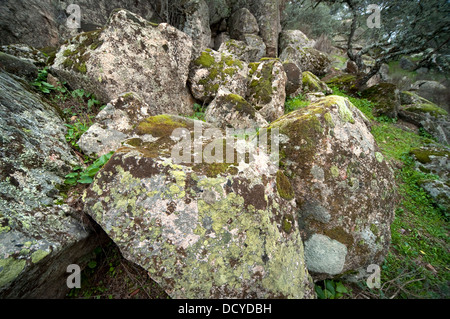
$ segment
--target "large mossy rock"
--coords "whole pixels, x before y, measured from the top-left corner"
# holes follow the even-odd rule
[[[193,102],[187,86],[188,70],[191,59],[192,41],[186,34],[167,24],[153,24],[126,10],[117,10],[111,16],[105,27],[100,30],[83,33],[71,39],[61,47],[51,68],[61,80],[65,80],[73,88],[83,89],[94,94],[105,103],[117,98],[121,94],[127,92],[135,92],[145,101],[152,106],[151,115],[166,113],[191,115]]]
[[[63,187],[65,175],[71,172],[73,165],[79,164],[65,140],[66,129],[56,110],[51,106],[43,102],[40,97],[28,91],[26,85],[22,85],[17,79],[0,71],[0,298],[63,298],[68,290],[66,283],[66,269],[68,265],[80,262],[80,258],[91,252],[96,244],[91,227],[80,222],[76,217],[74,209],[62,203],[62,198],[59,194],[59,189]]]
[[[390,225],[393,220],[396,197],[393,171],[380,152],[368,126],[368,122],[364,115],[345,98],[331,95],[294,112],[285,115],[270,125],[269,129],[277,128],[287,137],[281,138],[280,155],[280,167],[284,168],[284,174],[288,177],[293,189],[298,207],[298,221],[305,244],[305,256],[308,268],[314,275],[316,279],[353,274],[361,270],[364,275],[368,264],[380,264],[387,253],[390,241]]]
[[[240,60],[246,62],[256,62],[265,56],[266,48],[265,44],[259,36],[251,34],[243,36],[244,40],[242,41],[231,39],[222,43],[218,49],[218,51],[236,56]]]
[[[400,107],[400,95],[397,86],[391,83],[384,82],[373,86],[367,89],[362,92],[361,96],[375,103],[376,105],[373,110],[374,116],[387,116],[392,118],[396,118]]]
[[[441,143],[445,145],[450,143],[450,118],[448,112],[441,108],[437,105],[413,92],[408,91],[404,91],[400,94],[402,105],[398,114],[401,119],[414,124],[424,129],[434,137]]]
[[[302,71],[309,71],[318,76],[323,76],[328,73],[331,67],[331,61],[329,57],[324,53],[313,48],[296,46],[296,47],[290,45],[285,48],[280,55],[280,60],[284,63],[290,62],[296,64]]]
[[[242,97],[225,90],[219,90],[219,91],[216,97],[209,105],[206,111],[205,116],[206,121],[220,128],[225,129],[228,127],[238,129],[254,129],[266,126],[268,124],[261,114],[255,110],[254,106],[249,103]]]
[[[194,136],[203,130],[195,125],[202,122],[171,116],[163,122],[151,117],[138,124],[143,133],[158,133],[159,140],[149,143],[142,139],[134,139],[133,145],[119,149],[100,172],[83,196],[85,209],[102,227],[119,247],[124,257],[143,267],[156,282],[173,298],[310,298],[314,296],[312,281],[305,267],[303,245],[295,216],[295,200],[283,198],[278,191],[281,180],[276,173],[278,169],[263,152],[247,163],[237,161],[231,164],[198,162],[191,161],[192,157],[213,153],[209,146],[224,147],[224,139],[204,133],[205,139]],[[180,152],[179,143],[191,145],[193,135],[196,142],[193,147],[194,152]],[[187,156],[185,162],[177,155]],[[179,134],[171,135],[176,128]]]
[[[305,93],[310,93],[321,92],[325,94],[329,94],[333,93],[331,89],[322,81],[316,76],[312,73],[308,71],[306,71],[302,73],[302,91]]]
[[[226,89],[235,94],[245,96],[247,84],[247,77],[248,69],[247,64],[241,61],[235,56],[227,53],[219,52],[209,49],[205,49],[198,58],[193,61],[191,67],[189,75],[189,81],[192,94],[198,100],[208,103],[212,101],[215,97],[220,88]]]
[[[315,43],[315,41],[314,40],[310,40],[302,31],[298,30],[284,30],[280,33],[279,44],[279,48],[280,52],[282,52],[289,46],[302,48],[305,47],[313,47]]]
[[[450,148],[441,145],[437,146],[433,145],[428,145],[430,146],[412,149],[410,153],[413,155],[416,161],[416,170],[428,174],[432,174],[438,176],[438,179],[430,179],[422,180],[420,184],[438,204],[444,212],[450,212]]]
[[[287,80],[286,74],[284,70],[283,65],[278,59],[273,59],[263,58],[261,62],[249,63],[249,81],[247,91],[247,101],[254,106],[257,111],[268,121],[270,122],[275,120],[284,114],[284,105],[286,98],[286,93],[285,88]]]

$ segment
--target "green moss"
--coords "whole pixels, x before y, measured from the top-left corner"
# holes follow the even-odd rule
[[[31,255],[31,259],[33,263],[37,263],[49,254],[49,252],[44,250],[37,250]]]
[[[10,257],[6,259],[0,259],[0,287],[4,286],[15,279],[22,271],[25,268],[26,262],[24,259],[16,259],[12,257]]]
[[[247,114],[251,116],[253,119],[255,116],[255,112],[256,112],[253,106],[247,102],[244,98],[238,95],[234,94],[228,94],[225,98],[226,101],[231,103],[234,104],[234,108],[241,113]]]
[[[417,160],[423,164],[426,164],[431,162],[431,160],[430,156],[439,156],[437,157],[445,156],[450,159],[450,152],[441,150],[431,149],[419,148],[415,148],[410,151],[410,152],[415,156]]]
[[[281,170],[279,170],[276,176],[276,180],[277,190],[280,196],[281,197],[287,200],[292,200],[294,197],[294,192],[291,184],[289,180],[284,174]]]
[[[416,104],[410,107],[406,108],[406,112],[407,111],[418,113],[428,113],[433,116],[437,117],[441,115],[448,115],[448,112],[434,104],[430,103],[423,103],[421,104]]]
[[[207,68],[210,68],[215,62],[214,57],[206,51],[203,51],[199,57],[194,61],[194,64]]]
[[[291,214],[287,214],[283,216],[282,223],[282,227],[283,231],[287,233],[287,234],[291,233],[292,229],[294,225],[294,218]]]
[[[333,165],[330,169],[331,173],[331,175],[335,178],[339,177],[339,173],[340,175],[338,167],[334,166]]]
[[[155,137],[170,136],[175,129],[182,127],[186,127],[186,124],[178,121],[174,121],[170,115],[156,115],[158,116],[153,116],[146,119],[139,124],[137,128],[137,133],[141,135],[147,134],[151,134]]]
[[[327,124],[332,128],[336,127],[335,126],[335,123],[334,123],[330,113],[328,112],[324,114],[324,118]]]
[[[275,61],[271,61],[273,62],[264,63],[262,69],[259,71],[255,71],[255,72],[249,85],[249,96],[254,99],[257,104],[266,104],[271,102],[272,98],[273,89],[272,85],[273,79],[273,69]]]

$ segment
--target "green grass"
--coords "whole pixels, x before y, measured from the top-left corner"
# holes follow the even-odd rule
[[[299,95],[293,98],[288,98],[285,103],[285,114],[289,113],[300,108],[308,107],[307,106],[311,103],[305,99],[303,95]]]
[[[347,97],[353,105],[359,109],[369,120],[375,120],[375,118],[372,113],[372,109],[374,108],[375,104],[367,99],[357,98],[350,96],[336,87],[329,87],[333,90],[333,95],[344,96],[342,97]]]

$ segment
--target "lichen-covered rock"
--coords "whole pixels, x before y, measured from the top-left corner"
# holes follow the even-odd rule
[[[315,42],[314,40],[310,40],[304,33],[299,30],[283,30],[280,34],[279,42],[279,46],[280,52],[283,52],[285,48],[289,46],[302,48],[305,47],[314,47]]]
[[[261,62],[251,63],[249,65],[249,81],[247,93],[247,101],[254,106],[257,111],[269,122],[276,120],[279,117],[284,114],[284,105],[286,97],[285,87],[287,79],[282,63],[277,59],[262,59]]]
[[[246,8],[241,8],[233,13],[229,18],[228,23],[229,33],[232,39],[240,40],[244,40],[244,34],[253,34],[257,35],[259,33],[259,29],[258,24],[256,19],[250,11]]]
[[[58,190],[64,183],[64,176],[72,171],[72,165],[79,164],[65,140],[65,128],[55,109],[30,92],[14,78],[4,72],[0,72],[0,298],[62,298],[68,290],[65,282],[66,266],[78,262],[81,257],[92,251],[94,243],[90,226],[85,226],[72,216],[75,210],[64,204]]]
[[[238,129],[244,129],[264,127],[269,123],[255,110],[255,108],[242,97],[225,90],[219,90],[219,91],[215,99],[209,104],[205,114],[206,121],[213,124],[218,127],[224,129],[228,127]]]
[[[448,112],[429,101],[412,92],[402,92],[401,97],[402,102],[412,104],[402,105],[397,115],[402,119],[423,128],[440,142],[445,145],[450,143],[450,120]]]
[[[416,170],[428,174],[432,174],[437,176],[440,178],[420,181],[420,184],[438,204],[442,207],[443,211],[450,211],[450,148],[442,145],[438,146],[430,145],[430,146],[412,149],[411,153],[414,157],[416,161]]]
[[[310,93],[321,92],[328,94],[332,94],[332,90],[322,81],[316,76],[312,73],[308,71],[306,71],[302,73],[302,91],[306,93]]]
[[[82,135],[77,143],[84,154],[94,157],[101,156],[117,149],[122,146],[122,142],[127,139],[132,137],[136,124],[151,115],[151,107],[146,103],[135,93],[129,92],[121,95],[106,105],[104,109],[99,112],[95,118],[95,123]]]
[[[264,43],[260,37],[256,35],[244,35],[244,41],[235,40],[231,39],[221,44],[218,50],[220,52],[231,54],[237,57],[239,60],[247,62],[255,62],[259,60],[264,57],[266,51],[266,47]]]
[[[142,139],[134,139],[133,145],[119,149],[100,172],[83,196],[85,209],[116,243],[125,257],[146,269],[151,277],[173,298],[311,298],[314,294],[312,284],[303,259],[303,246],[295,217],[295,200],[285,199],[277,192],[277,167],[270,161],[267,154],[260,153],[247,163],[238,161],[231,163],[205,162],[205,154],[218,155],[218,150],[224,147],[224,139],[216,135],[218,130],[212,135],[197,126],[200,122],[171,116],[163,122],[151,117],[138,124],[142,133],[158,132],[159,140],[148,144]],[[194,139],[194,152],[185,148],[192,145],[192,135]]]
[[[280,166],[284,168],[284,173],[289,179],[295,194],[295,199],[298,205],[298,219],[305,245],[305,256],[309,270],[314,273],[317,279],[349,274],[359,270],[365,270],[369,264],[380,264],[387,252],[390,241],[390,225],[393,220],[396,200],[393,171],[380,152],[368,127],[368,119],[345,98],[331,95],[294,112],[285,115],[270,125],[269,129],[278,128],[286,138],[281,138],[280,153]]]
[[[322,76],[326,74],[329,70],[331,66],[331,61],[329,57],[324,53],[313,48],[296,46],[298,47],[291,46],[287,46],[282,52],[280,56],[280,60],[284,62],[289,62],[294,63],[298,66],[300,70],[305,71],[309,71],[318,76]]]
[[[396,118],[400,107],[400,95],[397,86],[391,83],[384,82],[373,86],[367,89],[362,92],[361,96],[375,103],[375,108],[374,106],[373,112],[375,116],[380,116],[384,115],[392,118]]]
[[[117,10],[111,16],[105,27],[100,30],[83,33],[73,38],[63,45],[57,54],[52,68],[61,80],[65,80],[73,88],[79,88],[93,93],[105,103],[109,102],[125,92],[135,92],[146,102],[152,106],[150,111],[152,115],[166,113],[191,115],[193,102],[186,85],[187,81],[189,64],[191,59],[192,41],[186,34],[165,23],[155,25],[126,10]]]
[[[218,52],[210,49],[205,49],[198,58],[193,61],[189,74],[189,82],[193,96],[198,100],[208,103],[213,100],[217,93],[220,87],[228,90],[234,94],[245,96],[247,84],[247,77],[248,69],[247,64],[237,59],[235,56],[225,53]]]

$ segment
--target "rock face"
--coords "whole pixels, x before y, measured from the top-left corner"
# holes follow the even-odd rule
[[[305,256],[308,268],[319,279],[366,269],[367,265],[381,263],[387,252],[390,240],[390,225],[393,219],[396,199],[394,191],[394,179],[393,172],[379,151],[375,141],[369,130],[365,116],[345,98],[331,95],[303,108],[285,115],[270,125],[270,129],[278,128],[286,138],[281,138],[280,157],[280,165],[292,186],[299,211],[297,218],[305,244]]]
[[[75,2],[81,9],[81,29],[68,29],[66,25],[67,18],[70,14],[66,14],[66,9],[69,3],[65,1],[14,0],[6,0],[2,2],[2,15],[0,33],[0,44],[7,44],[24,43],[38,48],[47,47],[56,47],[66,39],[71,37],[80,31],[91,31],[97,26],[101,26],[105,24],[112,11],[117,8],[122,8],[130,10],[148,19],[156,18],[157,14],[152,9],[146,2],[132,2],[125,0],[80,0]]]
[[[247,93],[247,101],[254,106],[257,111],[268,121],[273,121],[284,114],[284,104],[286,97],[285,87],[287,79],[282,63],[276,59],[269,59],[256,63],[249,63],[249,81]]]
[[[67,265],[76,263],[94,248],[97,243],[92,236],[91,228],[72,217],[73,209],[67,205],[55,204],[60,201],[58,186],[64,184],[64,178],[78,162],[65,141],[65,128],[55,109],[30,92],[10,75],[0,71],[0,259],[0,297],[5,298],[62,298],[68,290],[65,279]]]
[[[168,116],[162,121],[160,115],[146,119],[138,125],[141,133],[152,134],[159,137],[158,141],[146,144],[143,139],[134,139],[133,146],[119,149],[98,175],[83,197],[86,211],[94,218],[117,244],[126,258],[140,265],[174,298],[273,298],[278,297],[309,298],[314,295],[312,284],[303,259],[303,246],[295,217],[295,201],[286,198],[286,192],[275,166],[262,152],[247,164],[237,161],[232,164],[218,163],[192,162],[191,153],[194,157],[212,153],[211,144],[223,148],[223,139],[204,132],[203,139],[194,136],[202,130],[195,126],[202,122]],[[193,154],[188,148],[191,144],[192,133],[197,146]],[[177,127],[179,135],[170,136]]]
[[[228,127],[238,129],[246,129],[263,127],[268,124],[261,114],[255,110],[255,108],[242,97],[225,90],[219,90],[219,91],[216,97],[208,107],[205,116],[206,121],[220,128],[224,129]]]
[[[193,61],[189,75],[189,81],[192,94],[196,99],[207,103],[213,100],[220,87],[228,90],[234,94],[245,96],[247,85],[247,77],[248,69],[247,64],[242,62],[232,55],[215,51],[210,49],[205,49],[198,58]]]
[[[431,134],[442,144],[449,144],[450,140],[450,121],[448,112],[413,92],[405,91],[400,94],[401,98],[402,106],[399,111],[399,117],[404,120],[424,128],[427,132]]]
[[[136,92],[143,100],[151,105],[150,114],[172,113],[177,114],[192,114],[192,100],[186,85],[192,48],[192,41],[186,34],[164,23],[157,25],[153,24],[126,10],[117,10],[111,17],[104,29],[81,34],[72,39],[68,43],[63,45],[57,54],[52,69],[58,75],[61,80],[65,80],[73,88],[80,88],[93,93],[105,103],[117,98],[121,94],[127,92]]]

